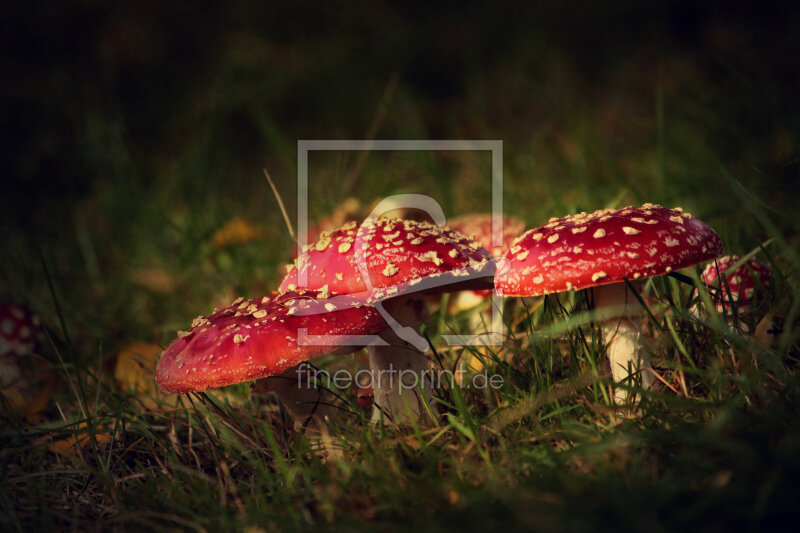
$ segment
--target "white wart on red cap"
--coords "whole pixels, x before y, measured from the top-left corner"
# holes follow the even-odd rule
[[[640,207],[628,207],[618,210],[605,210],[551,219],[547,225],[528,231],[515,240],[498,269],[495,284],[499,293],[510,296],[533,296],[569,290],[577,290],[594,286],[661,275],[722,255],[722,244],[717,234],[706,224],[679,208],[669,209],[653,204],[645,204]]]
[[[500,257],[511,247],[513,242],[525,229],[525,223],[515,217],[503,216],[502,231],[502,246],[493,246],[493,215],[485,213],[460,215],[447,221],[449,227],[475,240],[491,252],[494,257]]]
[[[475,241],[448,227],[441,227],[425,222],[387,218],[368,219],[359,226],[350,222],[338,230],[323,233],[318,241],[309,247],[287,270],[287,274],[280,286],[280,291],[298,288],[305,274],[306,287],[330,295],[364,293],[368,289],[360,273],[358,261],[364,260],[373,290],[365,296],[371,303],[396,296],[408,290],[416,291],[469,278],[475,275],[491,276],[495,269],[488,251]]]
[[[385,328],[386,324],[376,309],[353,298],[343,309],[338,309],[315,291],[287,291],[252,300],[238,299],[225,308],[214,311],[211,315],[195,319],[189,331],[180,332],[161,357],[156,370],[156,381],[163,392],[176,394],[215,388],[274,375],[311,358],[337,350],[337,338],[374,334]],[[315,346],[301,344],[298,340],[299,330],[305,328],[308,335],[327,335],[328,344]]]
[[[737,309],[739,313],[749,313],[754,299],[757,278],[761,288],[768,289],[771,283],[772,276],[770,267],[764,263],[754,258],[749,259],[732,272],[727,272],[740,261],[740,256],[733,255],[720,257],[716,262],[708,264],[702,274],[702,279],[706,284],[715,286],[717,290],[711,297],[715,301],[717,311],[723,313],[725,307],[730,307],[731,299],[738,304]],[[724,275],[726,283],[719,283],[720,275]]]
[[[31,311],[21,305],[10,303],[0,303],[0,356],[21,356],[28,355],[34,352],[37,342],[37,333],[40,323],[39,318]]]

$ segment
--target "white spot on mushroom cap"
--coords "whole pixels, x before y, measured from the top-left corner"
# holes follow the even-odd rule
[[[387,262],[382,272],[383,276],[389,277],[393,276],[399,273],[399,269],[394,263],[390,262]]]
[[[422,254],[417,254],[417,258],[421,261],[433,262],[437,267],[444,262],[442,260],[438,255],[435,250],[431,250]]]

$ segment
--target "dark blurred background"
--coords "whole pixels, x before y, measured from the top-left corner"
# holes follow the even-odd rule
[[[5,256],[0,265],[0,299],[23,300],[46,316],[52,300],[42,270],[47,264],[66,312],[87,326],[87,336],[146,334],[156,325],[198,313],[221,285],[233,292],[269,290],[291,244],[260,169],[268,167],[291,211],[294,207],[297,139],[378,138],[390,139],[503,139],[507,210],[534,225],[570,211],[649,201],[689,206],[720,230],[728,245],[741,251],[763,238],[740,214],[740,201],[728,188],[727,171],[776,213],[779,226],[796,210],[800,191],[800,31],[800,10],[789,5],[643,1],[607,3],[347,2],[130,2],[122,4],[89,1],[8,3],[2,7],[2,190],[0,194],[0,232]],[[442,198],[455,197],[452,213],[489,208],[486,198],[464,196],[486,171],[485,160],[465,157],[408,163],[413,171],[400,169],[390,154],[370,156],[354,185],[346,179],[356,164],[354,154],[324,154],[314,159],[319,192],[312,193],[312,215],[322,217],[349,196],[372,197],[399,191],[419,177],[420,189]],[[206,241],[223,223],[241,215],[262,229],[262,239],[250,248],[221,251],[210,248]],[[188,312],[185,296],[197,298]]]

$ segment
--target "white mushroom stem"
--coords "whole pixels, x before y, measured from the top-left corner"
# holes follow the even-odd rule
[[[375,409],[373,413],[373,422],[377,422],[384,416],[384,423],[400,423],[411,420],[421,420],[427,411],[420,393],[430,400],[432,396],[432,378],[428,358],[411,345],[398,337],[392,329],[388,328],[378,335],[390,345],[386,346],[368,346],[369,362],[371,370]],[[385,308],[401,326],[412,327],[417,331],[425,313],[424,304],[419,300],[412,298],[396,298],[385,303]]]
[[[310,365],[302,364],[291,368],[278,375],[273,376],[258,380],[254,386],[254,392],[264,394],[272,392],[290,413],[294,421],[295,430],[300,430],[304,425],[309,424],[320,430],[325,426],[325,421],[332,418],[339,410],[330,404],[330,396],[325,394],[324,390],[317,387],[314,379],[315,371]]]
[[[611,367],[613,380],[617,383],[625,382],[630,385],[634,376],[638,376],[643,388],[650,388],[654,382],[651,365],[645,348],[640,341],[641,329],[641,315],[644,311],[637,297],[629,289],[627,283],[615,283],[592,288],[595,310],[601,315],[614,309],[613,318],[605,318],[601,323],[603,342],[606,347]],[[628,391],[617,387],[613,396],[617,403],[624,403],[628,398]]]

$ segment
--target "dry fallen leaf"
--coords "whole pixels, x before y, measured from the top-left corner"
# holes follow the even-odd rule
[[[27,402],[18,387],[13,385],[1,390],[0,389],[0,394],[4,403],[6,403],[10,411],[20,413]]]
[[[163,268],[159,266],[149,266],[140,268],[133,273],[133,281],[137,284],[152,291],[162,293],[169,293],[175,288],[175,279]]]
[[[121,349],[117,357],[114,376],[117,381],[123,389],[139,392],[148,392],[154,390],[154,370],[159,356],[163,350],[160,346],[154,343],[133,343]]]
[[[150,409],[158,407],[159,401],[170,406],[177,405],[177,396],[162,394],[155,383],[154,372],[158,359],[163,350],[157,343],[134,343],[122,348],[117,357],[114,376],[120,388],[126,391],[134,392],[143,406]]]
[[[118,385],[122,390],[136,393],[138,401],[147,409],[155,409],[162,406],[174,407],[178,405],[180,396],[162,393],[155,382],[154,374],[158,359],[163,350],[157,343],[132,343],[122,348],[117,357],[114,373],[114,377]],[[224,388],[209,390],[205,392],[221,401],[227,401],[233,405],[238,405],[240,399],[229,390]]]
[[[226,223],[212,235],[211,240],[212,246],[217,249],[235,245],[247,243],[261,238],[261,229],[238,217],[236,217]]]
[[[89,432],[85,431],[81,431],[72,436],[54,441],[49,450],[55,453],[63,453],[71,455],[77,455],[78,451],[84,448],[87,444],[91,442],[91,437]],[[97,443],[101,445],[109,442],[113,439],[108,435],[103,433],[95,433],[94,435]],[[85,429],[87,426],[86,422],[81,422],[76,429]],[[102,429],[100,426],[96,429]]]
[[[41,379],[41,386],[30,398],[27,402],[22,411],[22,412],[29,421],[36,415],[40,413],[48,404],[55,386],[55,379],[52,373],[50,373]]]
[[[57,378],[46,362],[38,357],[34,357],[27,361],[22,370],[22,378],[12,385],[1,390],[0,393],[9,410],[26,419],[30,422],[34,420],[34,417],[47,407],[56,384]]]

